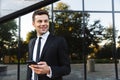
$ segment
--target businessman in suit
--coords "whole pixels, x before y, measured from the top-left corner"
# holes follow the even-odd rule
[[[37,61],[37,64],[34,64],[28,65],[27,78],[27,80],[63,80],[62,77],[63,76],[70,74],[71,69],[70,64],[69,58],[68,55],[68,49],[67,44],[64,38],[63,37],[59,37],[51,34],[49,31],[49,15],[47,11],[43,10],[37,10],[33,13],[32,20],[33,21],[32,23],[34,27],[36,30],[37,34],[37,38],[33,38],[29,43],[29,54],[28,56],[29,60]],[[39,38],[40,36],[41,45],[40,43],[39,56],[38,58],[37,54],[37,50]],[[35,78],[36,76],[37,74],[37,78]]]

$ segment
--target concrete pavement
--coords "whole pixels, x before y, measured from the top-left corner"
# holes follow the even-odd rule
[[[87,72],[87,80],[116,80],[115,75],[115,69],[114,64],[95,64],[95,72]],[[70,75],[64,76],[64,80],[84,80],[84,65],[82,64],[71,64],[71,71]],[[8,67],[8,69],[6,73],[7,73],[6,75],[2,74],[0,74],[0,80],[17,80],[17,65],[7,65]],[[26,65],[21,65],[20,68],[20,72],[21,70],[20,75],[20,80],[26,80]],[[120,76],[120,64],[118,64],[118,73]]]

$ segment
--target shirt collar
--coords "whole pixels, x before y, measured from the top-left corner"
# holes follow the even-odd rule
[[[42,37],[42,39],[47,39],[47,38],[50,33],[48,30],[46,33],[42,35],[37,37],[38,39],[38,37]]]

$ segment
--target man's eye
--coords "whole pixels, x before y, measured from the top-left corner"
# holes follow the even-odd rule
[[[37,21],[40,23],[42,23],[42,21]]]
[[[48,22],[48,20],[45,20],[45,22]]]

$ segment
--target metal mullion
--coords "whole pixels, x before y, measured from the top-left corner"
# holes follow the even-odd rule
[[[85,38],[86,38],[85,33],[85,14],[84,16],[85,11],[84,4],[85,6],[84,0],[82,0],[82,14],[83,20],[82,29],[84,38],[83,41],[83,55],[84,67],[84,80],[87,80],[87,70],[86,66],[87,68],[86,63],[86,54],[85,52],[86,50],[85,51],[86,47],[85,41],[86,43]],[[85,46],[84,47],[84,45],[85,45]]]
[[[114,5],[114,0],[112,0],[112,16],[113,28],[113,43],[114,41],[113,48],[113,52],[115,64],[115,72],[116,80],[118,80],[118,73],[117,60],[117,56],[116,45],[115,32],[116,28],[115,30],[115,18]]]
[[[82,10],[53,10],[53,12],[83,12]],[[112,13],[112,11],[93,11],[85,10],[84,12],[93,13]],[[120,13],[120,11],[114,11],[114,13]]]

